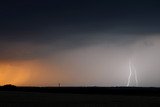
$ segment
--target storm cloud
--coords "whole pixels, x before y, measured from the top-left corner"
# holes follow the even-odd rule
[[[4,65],[3,63],[10,65],[10,69],[6,75],[10,72],[15,72],[15,70],[12,71],[12,67],[17,67],[26,69],[28,64],[28,71],[22,71],[24,72],[28,72],[27,75],[31,74],[25,82],[21,85],[46,85],[45,81],[48,81],[47,85],[54,85],[60,82],[65,85],[89,85],[112,86],[125,86],[128,76],[128,62],[130,58],[134,58],[133,62],[135,65],[138,73],[138,77],[140,86],[160,86],[159,82],[160,80],[158,76],[160,73],[159,63],[160,33],[160,13],[159,15],[160,8],[159,6],[160,2],[152,0],[131,1],[125,0],[118,1],[118,0],[107,1],[101,0],[58,0],[42,0],[36,1],[32,0],[22,1],[12,1],[8,0],[0,3],[0,60],[2,67],[8,67],[8,65]],[[20,72],[21,70],[16,71]]]

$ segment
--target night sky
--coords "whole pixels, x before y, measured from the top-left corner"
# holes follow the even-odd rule
[[[160,85],[160,2],[157,0],[6,0],[4,1],[0,1],[0,85],[8,84],[34,86],[57,86],[59,82],[63,86],[126,86],[127,84],[130,71],[129,66],[130,61],[134,67],[132,67],[132,71],[137,71],[138,85],[136,83],[135,78],[135,74],[132,73],[130,81],[130,86],[148,86],[159,87]]]

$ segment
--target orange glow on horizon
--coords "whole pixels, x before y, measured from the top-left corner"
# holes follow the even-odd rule
[[[29,74],[28,70],[24,68],[21,66],[16,66],[8,64],[0,64],[0,85],[11,84],[16,85],[20,85],[24,83],[28,79],[30,74]]]
[[[7,84],[10,84],[18,86],[54,86],[58,84],[59,83],[66,84],[64,83],[70,82],[70,78],[69,73],[67,75],[64,71],[66,70],[64,70],[54,63],[52,63],[52,65],[45,64],[45,62],[41,61],[34,60],[30,61],[22,61],[12,62],[14,61],[8,62],[0,62],[0,86]]]

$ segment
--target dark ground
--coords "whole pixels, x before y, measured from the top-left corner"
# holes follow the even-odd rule
[[[102,87],[12,87],[9,86],[5,87],[0,87],[0,107],[120,107],[118,106],[127,107],[160,107],[160,88],[141,88],[129,87],[131,88],[123,87],[112,87],[108,88]]]

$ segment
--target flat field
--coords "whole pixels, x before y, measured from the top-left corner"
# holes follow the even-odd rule
[[[160,99],[159,95],[134,95],[118,94],[106,94],[100,93],[102,94],[94,93],[88,93],[90,94],[84,93],[81,94],[77,93],[55,93],[49,92],[51,93],[43,92],[33,92],[13,91],[0,91],[0,107],[160,107]]]

